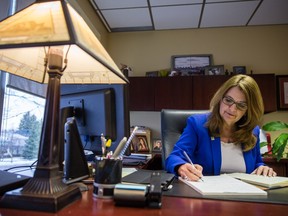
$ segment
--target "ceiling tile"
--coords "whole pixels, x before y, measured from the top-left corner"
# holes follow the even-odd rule
[[[121,8],[125,8],[142,7],[148,7],[148,5],[147,0],[112,0],[91,0],[93,1],[98,5],[99,9],[106,9]]]
[[[173,5],[188,4],[203,3],[203,0],[150,0],[150,5],[153,6],[162,6]]]
[[[192,28],[197,28],[198,26],[200,15],[201,9],[201,5],[186,5],[186,6],[164,7],[153,7],[152,9],[152,13],[154,21],[154,25],[156,30],[161,29],[171,29]]]
[[[254,25],[263,25],[288,24],[288,0],[201,0],[90,0],[94,5],[99,15],[109,32],[122,31],[136,31],[151,30],[174,29],[197,28],[222,27]]]
[[[250,21],[249,25],[257,25],[276,24],[287,24],[288,22],[288,1],[286,0],[265,0],[261,5],[258,10],[254,17]]]
[[[253,1],[233,2],[213,4],[214,3],[206,4],[205,6],[201,23],[201,27],[209,27],[232,26],[241,26],[246,25],[257,6],[259,2],[259,0],[257,1]]]
[[[242,1],[240,0],[206,0],[206,3],[219,3],[228,2],[232,2],[235,1],[233,2],[239,1],[237,2]],[[249,0],[242,0],[243,1],[249,1]],[[250,0],[250,1],[252,1],[254,0]]]
[[[111,29],[112,28],[124,28],[137,27],[148,26],[152,26],[152,24],[148,8],[138,8],[136,9],[129,9],[109,10],[103,10],[102,13],[105,19],[108,23]]]

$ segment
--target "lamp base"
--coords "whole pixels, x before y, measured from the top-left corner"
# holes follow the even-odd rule
[[[73,185],[69,185],[63,190],[57,193],[45,195],[26,194],[21,192],[22,188],[7,192],[1,199],[0,206],[4,208],[9,208],[27,210],[39,211],[52,212],[56,212],[63,208],[67,205],[81,198],[82,196],[81,192],[78,186]]]

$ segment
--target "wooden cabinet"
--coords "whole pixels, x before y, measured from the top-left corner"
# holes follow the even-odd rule
[[[209,109],[209,104],[211,99],[216,91],[225,81],[232,76],[227,75],[221,75],[217,76],[198,76],[176,77],[129,77],[130,84],[129,89],[130,98],[129,107],[131,111],[159,111],[162,109],[184,109],[205,110]],[[255,79],[258,84],[262,94],[266,113],[275,111],[277,110],[276,97],[276,83],[274,74],[256,74],[251,76]]]
[[[251,76],[254,78],[258,85],[261,91],[264,103],[265,110],[265,114],[266,113],[272,112],[277,110],[277,102],[276,97],[277,99],[276,84],[276,78],[274,74],[256,74]]]
[[[186,77],[162,78],[160,77],[156,79],[155,92],[155,105],[154,109],[155,111],[159,111],[163,109],[190,109],[193,107],[192,104],[193,93],[192,84],[192,77]]]
[[[197,76],[193,77],[193,91],[194,95],[192,99],[193,101],[193,109],[198,110],[208,110],[209,108],[210,101],[217,90],[226,80],[230,78],[230,76],[224,76],[220,75],[218,76]]]
[[[281,159],[279,162],[275,159],[277,158],[270,158],[270,157],[268,158],[264,157],[263,159],[264,163],[272,168],[276,172],[278,176],[284,176],[288,177],[288,159]]]
[[[129,97],[129,109],[132,111],[154,111],[155,93],[155,79],[151,79],[150,77],[132,77],[128,79],[130,81],[128,93]]]

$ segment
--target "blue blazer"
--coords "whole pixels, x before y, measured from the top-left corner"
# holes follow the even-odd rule
[[[219,175],[221,167],[221,144],[220,137],[211,137],[207,128],[205,125],[208,119],[209,113],[204,114],[195,114],[191,116],[187,120],[187,124],[182,134],[179,139],[175,145],[173,150],[166,160],[165,163],[166,170],[171,173],[178,175],[174,170],[176,166],[183,164],[187,162],[183,153],[183,150],[187,152],[188,155],[195,164],[200,164],[203,168],[203,175]],[[253,133],[257,138],[257,142],[255,147],[249,151],[243,152],[246,168],[246,173],[252,173],[255,169],[261,165],[265,165],[262,160],[260,152],[259,137],[260,130],[259,126],[254,128]]]

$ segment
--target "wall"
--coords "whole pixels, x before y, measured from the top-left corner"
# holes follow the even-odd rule
[[[148,127],[151,131],[151,135],[152,139],[161,139],[161,119],[160,112],[153,112],[135,111],[130,111],[130,125],[133,126],[144,126]]]
[[[153,71],[168,68],[170,68],[171,55],[194,54],[213,54],[214,65],[224,64],[226,69],[232,72],[232,67],[242,65],[246,66],[248,73],[251,69],[255,73],[265,73],[288,74],[288,63],[287,59],[288,53],[288,25],[279,25],[276,26],[240,27],[226,28],[213,28],[184,30],[135,32],[117,33],[108,33],[108,51],[117,64],[123,63],[129,65],[133,71],[133,76],[144,76],[146,71]]]

